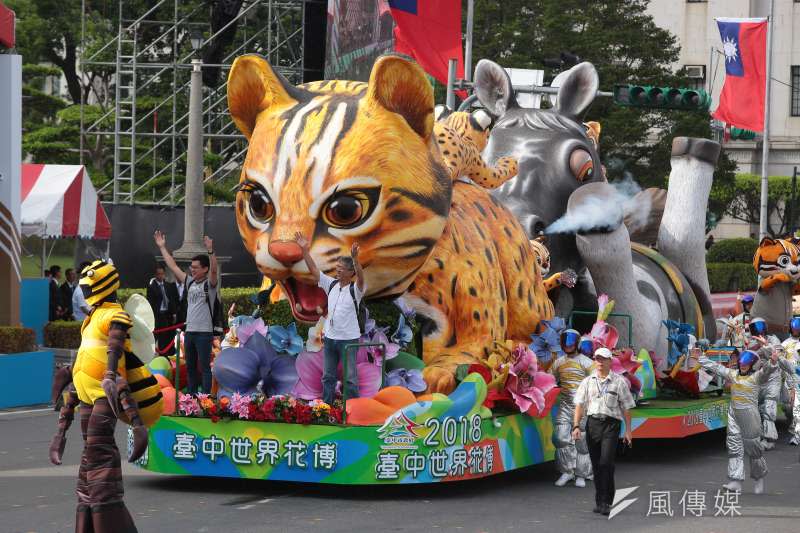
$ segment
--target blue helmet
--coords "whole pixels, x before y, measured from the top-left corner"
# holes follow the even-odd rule
[[[580,340],[581,335],[577,330],[571,329],[567,329],[561,333],[561,337],[560,341],[562,349],[566,351],[572,351],[577,347]]]
[[[594,343],[589,336],[582,337],[578,346],[578,352],[588,357],[593,358],[594,354]]]
[[[746,295],[744,295],[741,300],[743,304],[744,303],[753,303],[754,299],[754,298],[752,295],[748,294]]]
[[[790,329],[792,330],[796,330],[800,331],[800,317],[793,317],[790,322]]]
[[[749,324],[749,329],[751,334],[757,336],[764,335],[767,330],[767,324],[763,318],[753,318]]]
[[[758,355],[754,352],[750,350],[746,350],[741,353],[738,360],[739,366],[746,365],[753,365],[758,359]]]

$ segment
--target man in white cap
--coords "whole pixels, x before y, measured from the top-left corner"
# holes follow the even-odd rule
[[[596,350],[594,354],[596,365],[595,371],[581,382],[574,399],[575,407],[572,436],[576,441],[581,438],[580,421],[587,414],[586,436],[594,477],[596,504],[593,512],[609,515],[615,491],[614,478],[615,453],[623,419],[625,424],[623,439],[628,446],[632,445],[630,409],[636,405],[630,392],[628,382],[621,376],[611,372],[612,353],[609,349],[602,347]]]

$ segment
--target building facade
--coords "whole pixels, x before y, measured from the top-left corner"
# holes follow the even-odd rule
[[[711,109],[716,108],[725,77],[725,58],[715,18],[722,17],[738,18],[765,17],[769,14],[771,0],[651,0],[648,10],[657,25],[672,32],[678,39],[681,47],[680,58],[676,68],[687,67],[687,73],[695,79],[697,88],[705,88],[713,97]],[[800,0],[774,0],[774,20],[772,39],[772,61],[769,132],[769,174],[791,176],[795,166],[800,167]],[[730,140],[724,143],[724,149],[737,164],[739,172],[761,174],[762,137],[760,133],[753,141]],[[725,218],[714,233],[719,237],[747,236],[757,232],[757,228]]]

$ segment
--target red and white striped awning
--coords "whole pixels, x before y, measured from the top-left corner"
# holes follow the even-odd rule
[[[79,237],[101,239],[109,239],[111,234],[111,226],[103,208],[99,201],[94,187],[84,166],[71,165],[22,164],[21,183],[21,225],[23,235],[37,235],[50,238],[71,237]]]

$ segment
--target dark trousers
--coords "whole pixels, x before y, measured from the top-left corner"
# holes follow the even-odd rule
[[[602,420],[591,417],[587,417],[586,439],[594,475],[596,505],[600,506],[604,504],[611,505],[613,501],[615,490],[614,475],[616,450],[621,428],[621,420],[609,417]]]
[[[210,366],[213,337],[213,334],[209,332],[187,332],[184,336],[184,341],[185,357],[187,368],[188,393],[193,394],[198,393],[198,360],[199,360],[202,376],[202,392],[207,394],[211,392],[212,380],[212,375]]]
[[[158,353],[165,356],[174,355],[175,351],[174,345],[168,350],[162,353],[162,351],[175,339],[175,330],[172,330],[160,333],[155,335],[159,352]],[[174,325],[174,315],[168,312],[159,312],[155,316],[155,328],[158,329]]]

